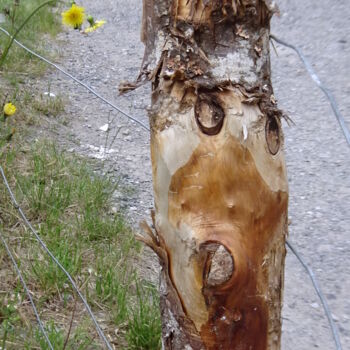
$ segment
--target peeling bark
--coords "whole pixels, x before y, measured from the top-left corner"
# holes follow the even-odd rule
[[[144,0],[142,39],[146,47],[139,82],[146,80],[152,81],[152,108],[149,114],[151,127],[151,146],[155,207],[152,229],[142,224],[149,238],[142,238],[158,255],[162,266],[161,281],[161,305],[164,349],[203,349],[280,350],[281,316],[288,193],[281,124],[282,112],[277,108],[270,79],[269,36],[270,18],[277,8],[271,0]]]

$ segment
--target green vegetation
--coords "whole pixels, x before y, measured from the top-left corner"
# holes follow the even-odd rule
[[[160,348],[160,339],[161,329],[158,306],[159,304],[159,298],[158,293],[155,289],[154,286],[145,284],[143,287],[137,285],[137,291],[136,295],[137,299],[136,308],[133,309],[132,316],[127,335],[128,342],[131,349],[146,349],[151,350]]]
[[[9,101],[15,104],[17,108],[16,118],[8,118],[7,122],[2,124],[0,130],[0,139],[11,137],[15,130],[24,132],[28,126],[39,124],[42,126],[42,119],[39,114],[50,117],[56,117],[64,110],[65,98],[60,95],[51,98],[50,93],[51,85],[47,86],[48,95],[34,93],[28,89],[28,83],[32,83],[34,79],[43,75],[47,70],[47,65],[33,57],[24,50],[16,45],[12,45],[4,64],[0,69],[0,109],[2,109],[4,104]],[[62,4],[58,1],[51,4],[40,9],[23,28],[17,37],[21,42],[50,58],[54,58],[56,54],[52,44],[55,37],[61,30],[60,13],[62,9]],[[44,0],[0,0],[0,25],[12,34],[18,27]],[[10,38],[0,31],[0,56],[6,47]],[[15,6],[16,2],[20,5]],[[63,119],[62,123],[66,123]]]
[[[90,170],[92,165],[84,160],[60,151],[51,143],[41,141],[31,146],[25,145],[7,145],[7,150],[0,155],[0,162],[6,170],[17,197],[29,218],[39,229],[39,233],[49,248],[78,283],[90,302],[97,310],[102,307],[106,323],[119,329],[121,338],[117,340],[132,349],[155,349],[159,348],[160,324],[157,293],[154,286],[139,282],[140,278],[132,264],[132,256],[140,251],[141,246],[135,240],[131,229],[120,212],[112,213],[112,194],[119,186],[112,179],[101,177]],[[47,328],[58,348],[65,339],[63,329],[52,323],[58,319],[51,309],[66,313],[71,313],[73,293],[65,276],[45,254],[37,243],[20,223],[16,209],[11,206],[5,187],[0,184],[0,203],[1,230],[5,233],[8,240],[16,236],[16,244],[11,244],[28,284],[36,297],[37,303],[44,312],[49,321]],[[14,275],[8,271],[0,283],[0,304],[6,312],[0,311],[0,337],[13,344],[24,346],[31,339],[30,346],[42,346],[45,339],[38,338],[36,325],[31,321],[27,329],[19,311],[26,300]],[[85,329],[76,328],[72,334],[68,343],[70,349],[75,349],[83,343],[91,342],[92,326],[89,322],[90,333]],[[3,248],[0,248],[0,262],[10,270],[11,266]],[[13,287],[17,292],[17,301],[11,306],[8,301],[13,293]],[[18,334],[21,334],[22,342],[18,342]],[[82,338],[81,332],[87,335]]]
[[[51,40],[60,32],[61,28],[60,15],[60,7],[57,7],[58,1],[40,9],[25,26],[18,36],[18,40],[39,52],[52,55],[45,46],[45,42],[47,43]],[[2,68],[3,74],[12,80],[22,73],[27,74],[30,72],[30,76],[36,76],[44,73],[46,68],[44,63],[37,62],[32,60],[30,55],[16,45],[13,45]],[[38,6],[44,2],[43,0],[19,0],[19,6],[14,6],[15,0],[0,0],[0,10],[6,21],[0,25],[12,34]],[[0,46],[3,50],[10,39],[2,32],[0,34]],[[15,22],[13,26],[11,17],[15,8]],[[38,37],[44,35],[47,40],[38,40]]]
[[[19,49],[13,46],[0,73],[0,108],[7,101],[13,102],[17,108],[16,114],[5,119],[0,115],[0,162],[22,208],[48,247],[72,276],[91,306],[99,322],[116,349],[143,349],[156,350],[160,348],[160,322],[158,293],[155,287],[142,279],[135,265],[136,257],[143,247],[135,240],[132,230],[113,197],[114,191],[123,192],[117,180],[93,171],[99,164],[66,152],[58,147],[54,140],[36,139],[37,130],[45,129],[45,117],[55,117],[60,123],[66,100],[60,96],[52,97],[45,95],[36,96],[24,83],[44,73],[46,67]],[[55,349],[102,349],[102,344],[82,304],[75,294],[65,276],[43,251],[23,223],[16,209],[12,206],[4,184],[0,180],[0,230],[8,243],[23,274],[43,321],[50,340]],[[29,303],[5,250],[0,243],[0,349],[49,349],[39,329]],[[32,19],[20,34],[19,39],[28,45],[49,42],[60,30],[60,9],[56,7],[45,7]],[[17,12],[19,24],[42,0],[21,1]],[[14,0],[0,0],[0,10],[11,8]],[[0,51],[8,40],[0,33]],[[9,30],[11,22],[3,25]]]
[[[65,105],[63,97],[59,95],[54,97],[50,97],[49,92],[47,96],[42,94],[32,102],[32,106],[34,110],[45,115],[46,116],[51,116],[56,117],[61,113],[64,111],[64,105]]]

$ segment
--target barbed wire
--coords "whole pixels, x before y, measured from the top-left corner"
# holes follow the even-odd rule
[[[34,312],[37,321],[39,325],[39,327],[50,349],[50,350],[54,350],[54,349],[51,343],[45,330],[40,317],[37,310],[34,302],[32,298],[29,290],[23,277],[21,272],[11,251],[5,240],[0,230],[0,238],[7,252],[7,253],[11,260],[17,274],[26,293],[28,297]]]
[[[350,132],[340,111],[337,103],[333,95],[329,89],[321,82],[318,76],[312,67],[312,66],[306,58],[301,50],[296,46],[286,42],[276,37],[275,35],[271,34],[269,37],[278,43],[289,48],[290,48],[296,52],[312,79],[323,92],[326,96],[330,103],[333,111],[343,132],[345,139],[350,147]]]
[[[105,344],[109,350],[113,350],[113,349],[99,325],[89,305],[81,293],[73,279],[69,273],[58,260],[48,248],[44,242],[40,237],[38,233],[33,227],[21,208],[17,202],[13,192],[10,187],[7,179],[3,170],[2,166],[0,164],[0,173],[5,186],[10,196],[13,205],[15,209],[17,209],[19,213],[26,225],[30,230],[43,249],[49,256],[52,260],[62,271],[65,274],[73,288],[83,303],[88,313],[94,324],[98,334]]]
[[[321,82],[311,66],[299,48],[280,39],[273,35],[269,35],[273,40],[296,51],[311,77],[324,93],[330,102],[334,113],[341,127],[345,137],[350,147],[350,133],[340,112],[334,97],[331,93]],[[286,239],[286,244],[297,258],[307,272],[320,299],[332,331],[333,337],[335,341],[337,350],[342,350],[336,325],[333,320],[329,307],[325,298],[315,277],[313,270],[308,266],[292,244]],[[52,66],[77,83],[85,88],[101,100],[131,120],[135,122],[148,131],[150,131],[150,129],[147,125],[125,112],[102,96],[90,87],[54,63],[30,49],[15,39],[14,41],[17,45],[41,60]],[[9,191],[12,201],[19,211],[23,219],[37,237],[37,238],[47,252],[56,263],[63,268],[66,275],[70,276],[69,274],[51,253],[35,232],[31,225],[18,205],[8,184],[7,180],[1,166],[0,167],[0,171],[8,191]],[[85,302],[90,315],[93,319],[96,326],[100,329],[87,303]],[[12,37],[5,29],[0,26],[0,30],[8,36]],[[101,332],[108,348],[111,349],[109,344],[101,329]],[[83,298],[78,289],[76,289],[80,297]],[[70,282],[75,284],[71,277],[69,277]]]

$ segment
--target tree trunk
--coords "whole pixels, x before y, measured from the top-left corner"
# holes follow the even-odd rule
[[[155,209],[152,228],[142,224],[149,236],[145,241],[158,254],[162,267],[160,286],[163,348],[176,350],[199,349],[280,350],[282,293],[287,225],[288,190],[284,157],[281,124],[282,113],[276,106],[270,79],[269,36],[270,19],[275,9],[271,0],[144,0],[142,39],[146,46],[141,75],[152,81],[152,107],[149,113],[151,128],[151,147]]]

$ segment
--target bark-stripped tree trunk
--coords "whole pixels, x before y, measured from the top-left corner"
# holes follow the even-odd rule
[[[143,225],[150,237],[146,242],[158,254],[162,266],[160,290],[161,302],[163,347],[168,350],[200,349],[273,350],[280,349],[281,318],[288,192],[281,126],[281,112],[276,105],[270,79],[269,36],[270,19],[274,11],[274,3],[269,0],[144,0],[144,6],[142,38],[146,46],[142,75],[152,81],[152,107],[150,112],[151,142],[155,207],[153,218],[154,228]]]

